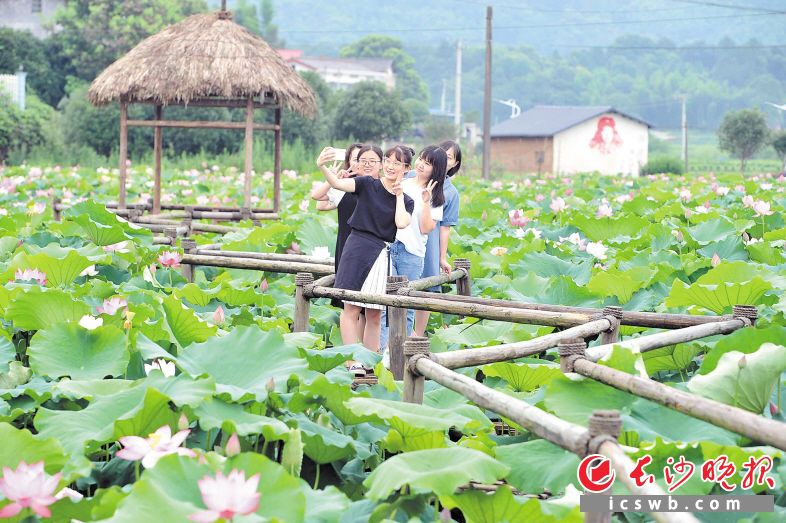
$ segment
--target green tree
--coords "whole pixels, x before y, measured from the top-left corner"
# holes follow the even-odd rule
[[[148,36],[156,33],[168,25],[179,21],[189,14],[207,10],[207,3],[202,0],[72,0],[56,12],[53,22],[62,29],[56,34],[61,43],[64,58],[70,61],[76,76],[87,81],[94,79],[101,71]]]
[[[720,148],[732,154],[740,159],[740,167],[741,173],[745,171],[746,162],[764,146],[769,136],[769,129],[762,113],[757,109],[743,109],[738,111],[730,112],[725,115],[718,131],[719,144]]]
[[[361,141],[375,142],[400,136],[408,127],[411,122],[411,116],[407,108],[403,105],[397,92],[390,93],[381,82],[358,82],[342,98],[337,108],[334,121],[335,137],[339,139],[355,138]]]
[[[299,140],[307,147],[312,148],[325,142],[329,137],[330,124],[333,120],[333,115],[335,111],[334,96],[326,82],[316,73],[309,71],[299,73],[311,86],[316,95],[318,115],[313,119],[305,117],[285,109],[282,118],[282,137],[284,141],[291,143]]]
[[[396,86],[400,90],[402,99],[407,100],[412,99],[427,107],[429,94],[426,84],[415,69],[415,59],[403,49],[401,41],[395,37],[376,35],[370,35],[342,48],[339,54],[343,57],[374,58],[387,58],[393,60],[393,70],[396,76]]]
[[[272,22],[275,16],[274,6],[272,0],[261,0],[260,12],[262,21],[261,33],[264,39],[274,48],[281,48],[285,47],[285,43],[279,34],[278,26]]]
[[[31,89],[45,102],[55,107],[64,94],[65,79],[52,69],[47,52],[47,45],[28,31],[18,31],[7,28],[0,28],[0,73],[7,74],[14,74],[21,66],[27,73],[27,86]]]
[[[26,102],[27,106],[25,111],[20,110],[6,95],[0,93],[0,162],[4,162],[11,150],[19,150],[28,151],[33,147],[44,144],[46,137],[46,131],[50,126],[55,114],[54,109],[44,103],[34,95],[28,95]]]
[[[786,130],[780,130],[772,133],[771,141],[770,142],[773,148],[776,152],[779,158],[783,164],[783,171],[786,172]]]

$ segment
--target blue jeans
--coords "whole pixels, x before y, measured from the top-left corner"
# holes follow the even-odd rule
[[[404,275],[411,281],[421,278],[423,271],[424,258],[414,255],[406,250],[404,244],[399,241],[396,241],[390,245],[390,256],[392,264],[392,275]],[[381,320],[380,347],[384,348],[388,344],[389,330],[386,324],[386,310],[383,309]],[[407,336],[412,333],[414,326],[414,320],[415,312],[411,309],[407,309]]]

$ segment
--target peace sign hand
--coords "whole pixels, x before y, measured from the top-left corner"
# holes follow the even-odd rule
[[[424,205],[431,202],[433,190],[436,185],[436,181],[430,180],[422,191],[422,197]]]

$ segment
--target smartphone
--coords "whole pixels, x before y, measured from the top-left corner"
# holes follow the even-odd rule
[[[334,161],[338,161],[343,162],[346,154],[346,149],[333,148],[334,156]]]

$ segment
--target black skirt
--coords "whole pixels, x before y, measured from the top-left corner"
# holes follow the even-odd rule
[[[334,288],[360,291],[369,276],[372,268],[378,261],[383,250],[387,249],[387,243],[373,235],[352,229],[344,247],[336,276]],[[384,283],[381,291],[384,293]]]

